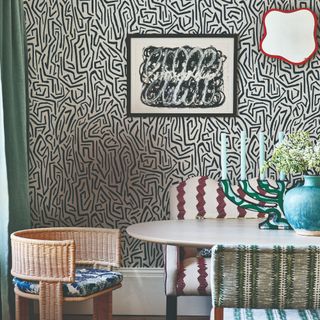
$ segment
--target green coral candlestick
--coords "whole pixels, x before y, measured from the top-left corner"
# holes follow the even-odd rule
[[[267,215],[267,219],[259,224],[259,229],[280,229],[285,230],[292,229],[283,213],[283,199],[286,188],[286,184],[285,181],[276,181],[276,187],[271,185],[267,180],[258,180],[258,186],[259,190],[255,190],[250,184],[248,180],[239,180],[239,186],[242,192],[235,192],[229,179],[224,179],[220,181],[220,185],[226,197],[232,202],[239,207],[253,211],[263,213]]]

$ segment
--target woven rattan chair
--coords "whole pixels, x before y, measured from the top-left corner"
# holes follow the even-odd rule
[[[286,319],[286,313],[295,314],[294,319],[318,319],[320,305],[320,286],[319,282],[320,268],[320,247],[312,246],[301,247],[287,246],[278,246],[270,244],[270,246],[242,245],[217,245],[212,248],[211,278],[212,282],[212,302],[213,306],[211,320],[224,320],[224,308],[226,308],[225,320],[236,319],[240,320],[247,319],[255,320]],[[232,309],[234,318],[229,313]]]
[[[114,267],[120,267],[120,231],[113,229],[85,228],[45,228],[18,231],[11,235],[12,253],[12,268],[11,272],[14,277],[16,301],[16,320],[28,320],[29,299],[39,300],[39,311],[41,320],[61,320],[63,316],[63,301],[82,301],[93,298],[93,320],[112,320],[112,292],[121,286],[122,277],[120,273],[110,271]],[[84,287],[78,287],[80,283]],[[80,269],[75,268],[82,265]]]

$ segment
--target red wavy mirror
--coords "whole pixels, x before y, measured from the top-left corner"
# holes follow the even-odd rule
[[[298,65],[306,63],[310,59],[311,59],[318,49],[317,32],[317,16],[312,10],[303,8],[304,9],[287,10],[272,9],[266,12],[263,17],[263,23],[264,33],[260,45],[261,52],[270,57],[280,59],[294,65]]]

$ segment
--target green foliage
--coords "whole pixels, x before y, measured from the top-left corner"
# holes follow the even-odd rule
[[[311,140],[310,133],[304,131],[300,131],[295,133],[289,134],[283,141],[275,147],[272,157],[267,161],[262,169],[263,172],[269,167],[273,166],[277,171],[282,171],[287,174],[290,173],[303,173],[305,174],[309,171],[315,171],[318,175],[320,172],[320,145],[317,140],[314,144]]]

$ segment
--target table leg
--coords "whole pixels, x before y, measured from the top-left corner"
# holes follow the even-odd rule
[[[166,320],[176,320],[177,318],[177,296],[167,296],[166,299]]]

